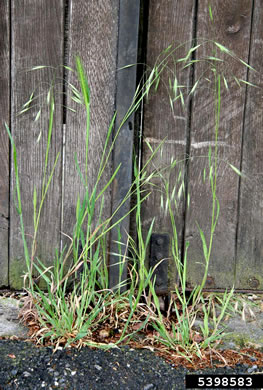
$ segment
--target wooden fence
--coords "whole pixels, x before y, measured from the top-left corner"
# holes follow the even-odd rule
[[[89,178],[91,187],[97,170],[108,126],[116,108],[118,125],[129,106],[136,87],[136,67],[119,70],[124,65],[136,63],[140,15],[141,19],[139,54],[142,59],[145,52],[147,65],[153,66],[158,55],[171,44],[175,45],[179,42],[189,42],[176,52],[179,59],[196,39],[208,38],[219,42],[235,52],[237,56],[255,68],[259,73],[252,71],[233,58],[229,58],[226,64],[228,74],[260,86],[260,76],[263,65],[261,59],[263,39],[263,11],[259,0],[185,0],[134,0],[72,1],[30,0],[5,0],[0,3],[0,114],[1,120],[0,143],[0,285],[20,288],[25,267],[18,214],[13,199],[15,188],[14,167],[4,122],[9,123],[17,148],[24,212],[25,230],[30,241],[33,233],[32,196],[34,186],[40,190],[41,182],[39,175],[43,170],[47,133],[48,116],[43,112],[37,123],[33,122],[45,98],[40,96],[38,104],[24,115],[17,114],[32,92],[41,93],[56,75],[57,84],[55,127],[50,154],[50,169],[57,153],[61,151],[61,158],[49,191],[48,200],[42,214],[37,254],[47,264],[51,264],[55,248],[60,248],[61,232],[70,234],[74,225],[76,200],[81,190],[73,154],[84,167],[85,112],[80,108],[74,114],[65,107],[68,103],[65,93],[65,81],[75,83],[74,77],[61,64],[73,66],[75,54],[80,55],[87,71],[91,90],[91,126],[92,130]],[[262,130],[262,88],[239,87],[234,79],[229,76],[229,90],[222,85],[221,114],[218,144],[219,154],[217,193],[220,204],[220,214],[214,237],[208,278],[206,287],[214,289],[230,288],[263,290],[262,239],[262,195],[263,184],[261,172],[263,141]],[[208,147],[214,148],[214,95],[207,86],[209,76],[201,79],[193,97],[185,101],[185,110],[176,103],[172,112],[167,93],[168,75],[164,72],[164,78],[156,94],[151,95],[144,108],[143,125],[135,134],[143,132],[142,161],[146,161],[149,155],[148,143],[155,147],[165,138],[162,149],[148,169],[154,169],[160,165],[170,164],[171,159],[186,161],[180,165],[186,194],[179,199],[176,216],[178,243],[182,257],[189,241],[187,263],[189,288],[202,280],[204,257],[197,221],[208,240],[211,224],[211,191],[208,179],[204,180],[204,168],[208,172]],[[155,216],[155,222],[149,256],[151,264],[171,254],[167,241],[172,242],[172,228],[160,191],[162,180],[154,178],[157,188],[142,206],[143,228],[146,232]],[[134,116],[124,125],[114,151],[113,161],[106,174],[106,180],[121,161],[122,167],[113,187],[105,197],[106,217],[117,207],[132,179],[132,155],[134,131]],[[197,63],[178,74],[179,85],[186,84],[188,92],[204,71],[202,63]],[[172,284],[176,274],[173,260],[163,262],[156,280],[164,292]],[[193,53],[193,61],[212,54],[207,44],[202,52]],[[169,177],[171,189],[176,186],[179,170],[175,170]],[[30,67],[47,64],[50,68],[29,72]],[[121,223],[121,232],[129,230],[129,218]],[[228,163],[240,169],[245,176],[238,176]],[[118,273],[111,271],[111,285],[115,284]],[[111,252],[114,248],[116,229],[112,235]],[[109,256],[110,265],[116,261],[115,256]],[[120,212],[127,212],[128,203]]]

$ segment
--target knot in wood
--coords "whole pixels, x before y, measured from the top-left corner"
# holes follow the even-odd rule
[[[241,28],[241,22],[239,21],[235,22],[237,23],[230,24],[227,26],[226,31],[227,33],[231,34],[235,34],[239,32]]]

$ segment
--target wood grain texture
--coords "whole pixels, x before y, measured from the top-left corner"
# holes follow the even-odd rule
[[[0,245],[1,249],[0,254],[0,286],[8,286],[8,240],[9,218],[9,145],[7,132],[5,130],[5,121],[9,126],[10,116],[10,49],[10,36],[9,31],[10,27],[9,10],[9,1],[0,2],[0,85],[1,92],[0,97]]]
[[[209,278],[206,287],[215,288],[233,287],[235,272],[235,252],[239,180],[238,175],[227,165],[227,161],[240,168],[243,118],[245,98],[245,88],[240,88],[233,79],[232,75],[246,80],[247,69],[236,60],[225,57],[225,61],[217,71],[225,73],[229,84],[229,92],[222,84],[220,125],[218,139],[218,154],[217,195],[221,206],[219,219],[214,236],[213,247],[209,269]],[[205,64],[197,64],[195,71],[195,81],[203,73],[211,82],[204,79],[200,83],[194,98],[192,117],[191,140],[191,161],[189,179],[189,188],[191,200],[186,222],[186,240],[190,242],[188,261],[188,282],[190,287],[200,282],[203,276],[204,266],[204,259],[201,239],[197,227],[197,223],[204,232],[207,242],[209,241],[212,210],[212,199],[208,176],[209,168],[207,159],[210,144],[213,153],[215,136],[213,74]],[[248,60],[252,1],[246,0],[242,1],[212,1],[204,0],[199,3],[197,19],[197,37],[212,39],[217,41],[235,52],[237,56],[246,61]],[[197,59],[201,56],[219,54],[219,50],[213,51],[211,46],[205,46],[202,53],[197,52]],[[213,23],[209,17],[209,3],[212,7]],[[203,180],[203,174],[205,168],[207,173],[205,184]]]
[[[261,56],[263,45],[263,27],[262,23],[263,13],[262,5],[260,1],[255,1],[252,25],[251,45],[250,52],[250,64],[255,68],[257,72],[249,71],[249,81],[260,88],[248,87],[243,136],[243,150],[242,171],[246,177],[241,178],[240,195],[240,210],[238,224],[237,252],[236,273],[236,288],[245,289],[263,289],[263,227],[262,223],[263,211],[262,195],[263,187],[263,179],[262,175],[263,165],[262,155],[263,149],[263,140],[262,127],[263,121],[262,104],[263,94],[262,90],[263,84],[262,77],[263,67]]]
[[[95,1],[78,0],[71,2],[70,13],[69,38],[69,65],[75,68],[75,56],[79,55],[85,68],[90,88],[91,113],[90,120],[90,137],[88,159],[88,186],[91,191],[95,183],[109,125],[114,114],[115,84],[119,1],[115,0]],[[85,178],[85,155],[86,121],[85,109],[81,106],[75,106],[76,113],[67,112],[65,139],[64,190],[63,232],[71,236],[76,220],[76,204],[79,196],[82,201],[86,190],[77,172],[74,157],[75,153],[81,170]],[[111,193],[110,189],[105,193],[103,219],[109,217],[111,213]],[[111,177],[111,157],[100,185],[100,190]],[[69,82],[76,85],[77,81],[73,74],[69,73]],[[72,106],[72,102],[68,96],[67,104]]]
[[[174,105],[174,110],[171,109],[169,98],[170,91],[169,86],[169,77],[173,81],[173,76],[172,72],[176,71],[179,85],[189,86],[190,80],[190,68],[184,71],[180,71],[180,65],[175,69],[172,57],[168,64],[169,68],[163,74],[157,92],[150,94],[149,101],[145,104],[144,120],[143,164],[145,164],[151,153],[145,142],[149,142],[153,149],[157,148],[160,143],[166,138],[161,151],[157,153],[149,168],[149,172],[170,165],[171,159],[179,161],[184,160],[172,172],[166,171],[164,175],[170,184],[170,195],[176,185],[176,195],[180,186],[177,180],[180,171],[184,174],[188,119],[188,101],[184,111],[178,100]],[[175,48],[181,43],[187,42],[185,46],[174,53],[174,58],[178,59],[185,56],[190,47],[193,33],[194,13],[194,1],[162,0],[152,0],[149,4],[148,39],[147,54],[147,64],[151,69],[155,64],[158,56],[171,44]],[[150,196],[142,205],[143,228],[146,236],[153,218],[155,218],[155,226],[152,232],[161,233],[169,233],[172,237],[172,229],[169,216],[161,204],[161,189],[164,185],[159,177],[152,180],[156,186],[149,189],[153,192]],[[178,209],[175,213],[180,249],[183,227],[183,210],[184,202],[182,197],[178,202]],[[171,259],[169,272],[170,276],[170,284],[175,278],[175,267]]]
[[[41,190],[48,130],[48,121],[49,115],[45,105],[47,91],[54,77],[54,69],[42,70],[27,72],[32,66],[45,65],[57,68],[63,64],[63,19],[64,15],[63,0],[54,1],[50,0],[21,0],[20,2],[12,1],[12,131],[17,149],[23,208],[24,223],[29,245],[31,244],[33,232],[33,190],[35,186],[39,195]],[[61,193],[61,160],[59,160],[42,213],[37,244],[37,256],[47,265],[52,263],[55,249],[60,247]],[[13,200],[15,189],[14,167],[12,164],[11,191],[12,195],[10,229],[10,285],[14,288],[21,288],[22,284],[21,274],[25,272],[24,254],[20,231],[19,220]],[[56,97],[56,108],[54,120],[54,124],[48,169],[49,174],[57,154],[62,150],[62,121],[61,104],[62,86],[58,83]],[[22,106],[26,102],[33,91],[37,94],[42,93],[36,104],[31,110],[22,115],[17,115]],[[38,122],[33,122],[41,105],[45,106],[43,112]],[[62,67],[56,69],[56,77],[62,77]],[[42,136],[38,144],[37,140],[41,130]]]

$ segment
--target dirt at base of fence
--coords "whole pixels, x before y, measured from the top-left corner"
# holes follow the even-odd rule
[[[259,366],[257,357],[247,355],[246,363],[239,363],[234,366],[216,367],[194,371],[182,366],[177,366],[168,363],[162,358],[148,350],[134,349],[128,347],[116,348],[106,351],[85,347],[80,350],[72,349],[64,349],[54,352],[48,347],[38,348],[32,343],[23,341],[5,340],[0,340],[0,356],[1,360],[0,371],[0,390],[15,389],[25,390],[36,389],[70,389],[79,390],[90,389],[99,390],[114,389],[149,390],[176,389],[185,390],[185,377],[186,373],[205,374],[249,374],[262,372],[263,368]]]

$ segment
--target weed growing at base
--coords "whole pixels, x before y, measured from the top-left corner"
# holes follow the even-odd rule
[[[155,348],[171,349],[189,359],[195,354],[201,357],[203,348],[211,348],[222,336],[222,330],[219,326],[228,308],[234,289],[216,301],[222,307],[219,316],[214,310],[216,299],[205,299],[202,293],[207,277],[214,234],[219,215],[219,203],[216,195],[218,154],[217,147],[220,119],[221,97],[221,81],[228,89],[228,82],[224,75],[217,72],[216,63],[223,61],[214,55],[200,60],[208,63],[214,75],[215,107],[215,148],[213,154],[210,147],[208,158],[209,164],[209,178],[212,196],[212,218],[209,238],[199,226],[200,239],[202,243],[205,268],[201,284],[193,289],[190,295],[186,292],[188,242],[182,259],[178,246],[178,240],[174,212],[177,200],[174,194],[170,195],[166,172],[175,169],[177,162],[173,161],[169,167],[161,168],[149,173],[147,168],[162,147],[162,143],[154,150],[148,145],[152,153],[145,165],[139,170],[135,159],[134,170],[134,181],[119,207],[133,196],[137,200],[130,211],[136,214],[136,240],[127,234],[126,255],[120,261],[120,281],[123,262],[128,262],[129,278],[113,288],[109,290],[107,260],[107,242],[109,232],[122,221],[111,223],[119,208],[106,220],[102,219],[105,193],[118,173],[119,165],[105,186],[99,190],[104,171],[109,162],[114,145],[122,126],[132,113],[137,110],[143,99],[147,98],[152,88],[158,91],[158,87],[163,71],[167,68],[169,59],[176,53],[177,48],[168,47],[160,56],[144,82],[138,86],[136,93],[129,109],[111,143],[115,119],[115,115],[110,124],[105,143],[95,184],[92,190],[88,189],[88,174],[90,123],[90,92],[86,75],[80,57],[76,57],[76,70],[80,86],[80,91],[74,85],[69,85],[74,101],[85,106],[86,113],[86,151],[85,172],[82,172],[76,160],[76,167],[83,183],[83,200],[78,199],[76,206],[76,220],[70,246],[55,254],[53,267],[46,267],[36,255],[38,231],[42,208],[59,158],[59,153],[48,176],[47,169],[53,129],[53,117],[55,108],[54,85],[49,88],[47,99],[49,110],[49,125],[41,194],[35,189],[33,195],[33,208],[34,234],[32,248],[28,248],[23,221],[23,211],[15,145],[10,129],[5,125],[12,145],[16,182],[17,208],[19,215],[27,269],[25,279],[25,288],[30,296],[22,311],[22,315],[25,320],[35,324],[35,336],[39,342],[47,343],[51,342],[57,347],[61,345],[88,345],[107,348],[126,342],[134,341],[140,332],[145,336],[140,342]],[[168,312],[163,311],[155,291],[154,269],[147,269],[146,264],[146,254],[154,224],[153,220],[145,238],[142,231],[141,204],[151,193],[152,180],[156,177],[161,178],[164,184],[165,202],[171,221],[173,233],[171,249],[171,259],[174,263],[178,274],[180,284],[171,286],[171,296]],[[234,58],[245,66],[249,66],[239,59],[228,49],[216,42],[202,40],[200,44],[193,46],[184,57],[175,61],[186,67],[193,65],[192,54],[204,45],[211,44],[221,53]],[[172,108],[176,101],[184,105],[185,98],[194,94],[200,79],[194,84],[189,92],[179,84],[175,73],[169,96]],[[32,274],[37,272],[45,289],[39,288]],[[202,315],[203,323],[198,330],[194,327],[196,317]],[[29,110],[33,95],[21,110],[21,114]],[[35,72],[44,67],[34,67]],[[236,80],[239,84],[243,80]]]

